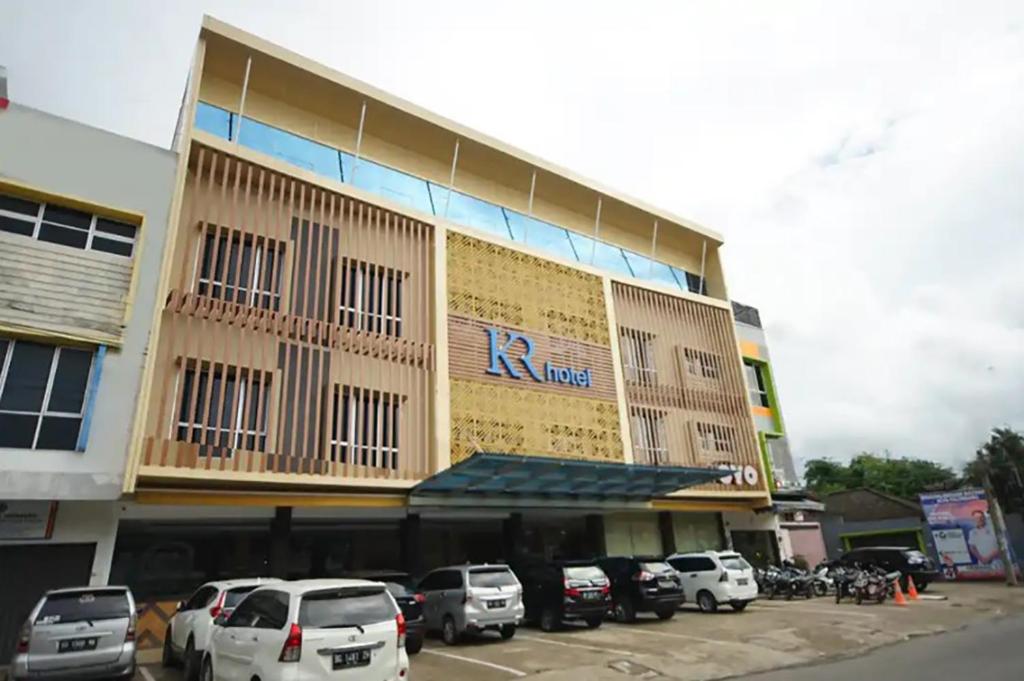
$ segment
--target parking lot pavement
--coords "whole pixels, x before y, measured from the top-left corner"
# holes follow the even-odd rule
[[[890,604],[857,606],[848,602],[838,605],[828,598],[786,601],[758,601],[740,614],[725,608],[712,616],[687,607],[666,623],[650,616],[630,626],[607,622],[597,630],[575,627],[549,634],[533,628],[521,628],[510,642],[493,635],[473,639],[452,648],[435,639],[427,639],[423,652],[412,657],[411,677],[416,681],[450,681],[454,679],[493,681],[526,678],[542,681],[625,681],[630,675],[647,679],[706,679],[743,674],[849,655],[912,637],[937,633],[1012,612],[1024,612],[1024,589],[1012,590],[998,584],[936,585],[928,592],[948,596],[948,601],[917,601],[904,608]],[[147,665],[135,681],[181,681],[178,672]]]

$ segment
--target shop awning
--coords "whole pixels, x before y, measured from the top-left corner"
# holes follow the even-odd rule
[[[411,497],[539,498],[604,501],[608,500],[647,501],[679,490],[719,479],[724,474],[718,469],[687,467],[641,465],[480,452],[419,483],[411,492]]]

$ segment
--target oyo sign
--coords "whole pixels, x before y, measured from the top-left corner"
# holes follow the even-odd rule
[[[758,484],[759,474],[757,470],[754,466],[748,465],[742,466],[734,464],[723,463],[718,465],[719,470],[729,471],[729,474],[719,479],[722,484],[731,485],[729,484],[755,486]]]
[[[592,373],[590,368],[580,370],[573,367],[560,367],[547,360],[542,366],[542,371],[538,371],[533,359],[535,348],[533,339],[519,332],[503,330],[495,327],[487,328],[489,343],[489,363],[486,373],[491,375],[500,376],[506,375],[515,379],[522,379],[526,376],[537,382],[544,382],[565,384],[589,389],[592,385]]]

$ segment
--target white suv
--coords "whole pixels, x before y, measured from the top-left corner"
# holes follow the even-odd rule
[[[186,600],[180,603],[177,610],[169,622],[164,639],[162,662],[165,668],[183,663],[185,681],[195,681],[198,677],[199,665],[210,638],[214,619],[221,614],[230,614],[246,595],[259,586],[282,581],[274,578],[251,578],[226,581],[209,582],[201,586]]]
[[[409,660],[405,648],[406,624],[400,609],[384,584],[362,580],[340,579],[324,579],[287,582],[260,587],[248,595],[229,617],[218,616],[201,668],[201,681],[234,681],[258,678],[262,681],[315,681],[319,679],[334,681],[372,679],[376,681],[403,681],[408,678]]]
[[[665,560],[677,570],[681,578],[687,602],[696,602],[703,612],[716,612],[720,603],[727,603],[735,610],[740,611],[757,598],[757,586],[751,565],[739,554],[734,552],[707,551],[696,553],[674,554]]]

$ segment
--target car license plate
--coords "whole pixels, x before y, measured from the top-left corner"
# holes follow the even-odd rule
[[[748,583],[748,579],[744,578],[739,578],[741,579],[737,579],[737,584],[741,586],[746,586]]]
[[[657,585],[661,588],[666,589],[674,589],[677,587],[676,583],[672,580],[659,580]]]
[[[369,648],[362,649],[333,652],[333,668],[338,669],[365,666],[369,666],[373,651]]]
[[[582,593],[585,600],[598,600],[601,596],[601,592],[597,591],[586,591]]]
[[[58,641],[58,653],[89,651],[97,649],[98,639],[94,637],[90,638],[67,639]]]
[[[503,608],[506,606],[506,600],[492,600],[487,602],[488,609],[492,609]]]

